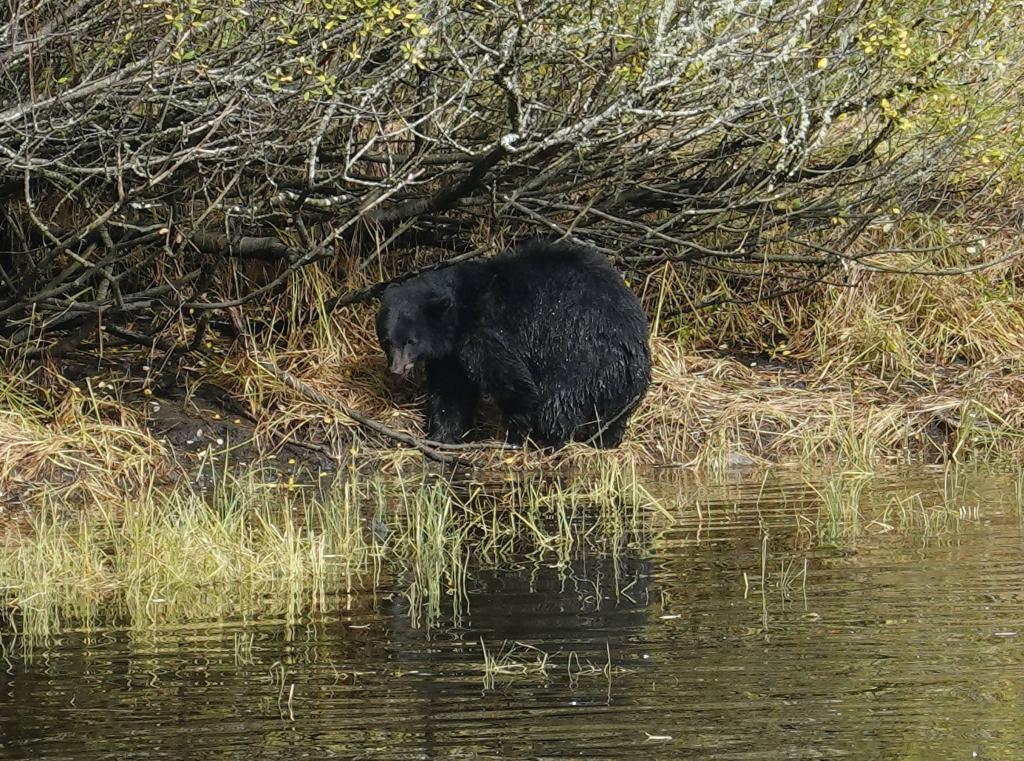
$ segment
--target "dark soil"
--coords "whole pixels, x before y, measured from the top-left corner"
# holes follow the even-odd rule
[[[181,382],[186,370],[176,367],[157,367],[144,364],[137,355],[126,353],[122,356],[105,355],[101,362],[94,356],[80,354],[63,358],[55,370],[86,393],[113,399],[136,415],[150,433],[164,444],[187,473],[197,472],[200,466],[227,464],[231,471],[243,471],[258,463],[269,479],[281,479],[289,476],[331,474],[338,469],[338,462],[322,444],[295,440],[258,441],[255,434],[256,420],[229,392],[211,383],[194,383],[187,387]]]

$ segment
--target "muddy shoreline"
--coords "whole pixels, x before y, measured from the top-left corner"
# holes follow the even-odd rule
[[[102,357],[77,351],[50,366],[62,379],[75,385],[83,395],[93,395],[117,404],[136,418],[146,430],[167,448],[167,454],[188,473],[214,461],[227,461],[235,472],[256,465],[279,477],[314,472],[323,477],[336,472],[350,459],[352,440],[331,442],[324,436],[305,438],[298,435],[287,437],[261,431],[259,418],[228,390],[208,380],[196,379],[188,358],[180,358],[176,363],[148,364],[134,352],[108,352]],[[763,374],[763,383],[776,383],[787,388],[802,389],[807,385],[803,376],[808,368],[801,362],[785,362],[761,353],[721,352],[702,352],[714,360],[729,360]],[[390,376],[381,360],[379,371],[398,410],[420,412],[422,378],[400,379]],[[500,433],[499,419],[491,405],[484,405],[482,421],[473,441],[495,443]],[[382,439],[375,451],[399,448],[399,444]]]

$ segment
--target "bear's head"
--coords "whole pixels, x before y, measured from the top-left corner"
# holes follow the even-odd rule
[[[381,347],[388,359],[391,372],[406,376],[418,363],[445,358],[453,353],[455,348],[456,323],[455,292],[451,278],[438,273],[428,273],[389,287],[384,291],[376,322],[377,334]]]

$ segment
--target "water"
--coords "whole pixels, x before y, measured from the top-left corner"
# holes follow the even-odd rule
[[[920,472],[808,484],[791,477],[703,486],[664,479],[657,489],[673,507],[674,519],[653,518],[646,531],[613,553],[579,549],[568,568],[558,568],[549,555],[509,557],[497,568],[482,568],[470,556],[465,599],[446,598],[441,619],[415,628],[400,578],[359,594],[334,594],[330,612],[291,626],[280,620],[214,621],[131,631],[114,626],[65,631],[30,656],[14,652],[0,692],[0,757],[16,759],[305,758],[388,759],[1024,759],[1024,537],[1012,480],[977,474],[952,484],[939,473]]]

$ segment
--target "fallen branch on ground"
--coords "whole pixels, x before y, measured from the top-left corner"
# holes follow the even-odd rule
[[[441,452],[425,440],[394,429],[323,394],[288,372],[278,368],[268,361],[254,357],[254,362],[262,369],[269,373],[289,387],[311,400],[337,411],[362,426],[393,440],[409,445],[419,450],[428,458],[441,463],[472,466],[456,455]]]

